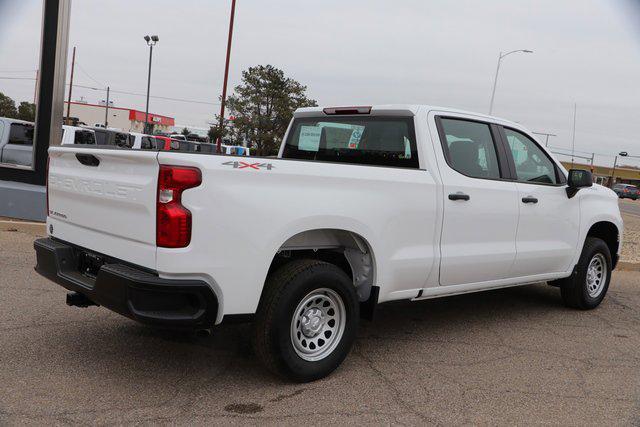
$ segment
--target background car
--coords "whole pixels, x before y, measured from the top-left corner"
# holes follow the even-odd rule
[[[619,198],[623,199],[625,198],[629,198],[633,200],[637,200],[640,196],[640,189],[634,185],[628,184],[615,184],[612,189],[615,191]]]

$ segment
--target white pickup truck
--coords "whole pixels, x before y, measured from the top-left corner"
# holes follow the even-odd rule
[[[390,106],[301,109],[295,113],[277,158],[252,158],[193,153],[98,148],[73,146],[51,148],[48,181],[48,238],[35,241],[37,272],[70,290],[66,303],[79,306],[100,305],[138,321],[159,326],[204,329],[232,320],[253,320],[256,352],[270,370],[296,381],[311,381],[331,373],[347,355],[356,336],[360,316],[370,318],[377,304],[395,300],[418,300],[541,282],[559,287],[565,305],[580,309],[596,308],[604,298],[620,253],[623,225],[614,191],[592,183],[590,171],[567,170],[520,125],[493,117],[430,106],[394,105]]]

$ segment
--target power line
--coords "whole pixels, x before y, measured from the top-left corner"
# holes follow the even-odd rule
[[[90,75],[80,64],[81,63],[76,62],[76,66],[80,69],[80,71],[84,74],[91,80],[101,86],[106,87],[107,85],[97,80]]]
[[[220,103],[215,103],[204,101],[181,98],[170,97],[154,95],[151,95],[150,98],[160,99],[180,102],[200,104],[209,105],[220,105]],[[146,94],[138,93],[134,92],[111,89],[110,92],[128,95],[146,97]],[[74,87],[84,88],[87,89],[106,92],[106,88],[99,88],[88,86],[75,84]]]
[[[34,73],[38,71],[35,69],[29,69],[17,70],[3,69],[5,70],[0,70],[0,73]]]
[[[179,102],[216,106],[221,104],[206,101],[196,100],[181,98],[161,96],[155,95],[151,95],[150,98]],[[111,89],[110,88],[110,92],[134,96],[146,97],[146,94],[138,93],[134,92]],[[74,84],[74,87],[82,88],[91,90],[98,91],[106,92],[106,88],[89,86],[86,85]],[[23,77],[16,77],[0,76],[0,80],[36,80],[35,78]],[[67,83],[66,86],[70,86]]]
[[[0,79],[5,80],[32,80],[32,81],[36,80],[35,78],[25,77],[14,77],[2,76]]]

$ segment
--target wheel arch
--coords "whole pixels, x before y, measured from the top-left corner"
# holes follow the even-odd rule
[[[299,232],[288,238],[280,245],[273,257],[268,272],[268,276],[281,266],[292,260],[302,258],[314,258],[333,263],[342,269],[352,280],[360,301],[364,302],[370,299],[377,275],[376,260],[372,246],[368,239],[356,232],[350,230],[338,228],[317,228]]]
[[[606,220],[596,222],[591,225],[585,237],[594,237],[603,240],[608,246],[612,259],[612,266],[614,269],[618,261],[618,252],[620,244],[621,231],[615,223]]]

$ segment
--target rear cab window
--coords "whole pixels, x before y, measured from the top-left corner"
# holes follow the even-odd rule
[[[282,158],[365,165],[410,168],[419,168],[413,117],[394,117],[374,116],[360,117],[350,116],[328,117],[299,118],[294,119],[283,150]]]

